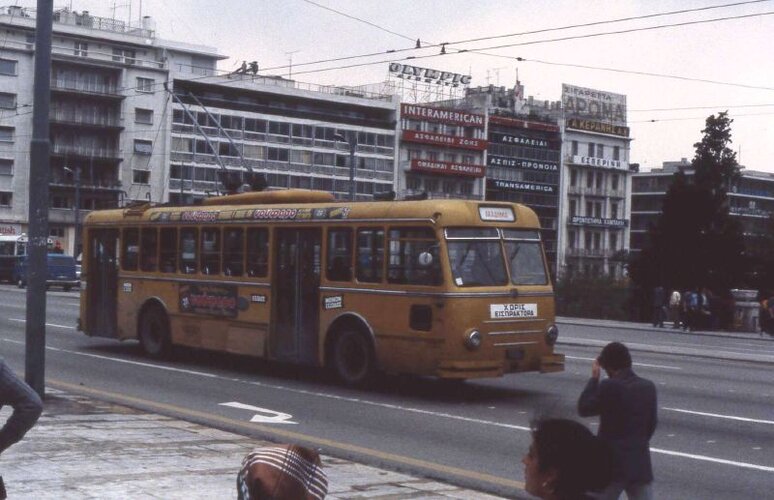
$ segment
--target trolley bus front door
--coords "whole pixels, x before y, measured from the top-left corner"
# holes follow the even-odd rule
[[[299,229],[280,228],[276,230],[274,282],[273,284],[274,296],[272,347],[273,356],[277,359],[310,364],[317,362],[319,310],[319,291],[321,260],[321,230],[309,228]]]
[[[117,333],[117,326],[116,322],[117,314],[117,252],[118,230],[95,230],[91,232],[87,282],[88,312],[87,325],[89,336],[115,337]]]

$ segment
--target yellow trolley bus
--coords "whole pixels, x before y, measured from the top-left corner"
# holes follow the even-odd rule
[[[337,202],[328,192],[290,190],[236,194],[210,198],[195,206],[153,206],[146,204],[120,209],[90,212],[84,223],[84,250],[79,328],[89,336],[138,340],[149,356],[163,356],[174,344],[309,365],[328,366],[346,383],[360,383],[376,370],[457,379],[496,377],[510,372],[563,371],[564,355],[553,352],[558,333],[554,320],[554,299],[535,213],[525,206],[509,203],[455,200]]]

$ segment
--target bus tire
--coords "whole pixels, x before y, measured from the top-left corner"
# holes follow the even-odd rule
[[[362,385],[372,376],[375,366],[375,361],[373,348],[368,338],[357,330],[347,329],[337,334],[332,347],[331,358],[331,365],[337,377],[347,385],[352,386]]]
[[[171,344],[168,319],[166,313],[158,306],[150,306],[143,311],[140,318],[138,328],[138,335],[141,347],[148,356],[154,358],[161,358],[168,354]]]

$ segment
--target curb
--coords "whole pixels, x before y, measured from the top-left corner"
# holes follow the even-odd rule
[[[672,332],[673,328],[658,328],[650,326],[646,324],[609,320],[598,320],[582,318],[558,317],[557,315],[556,322],[560,324],[600,327],[605,328],[623,328],[646,331],[659,332]],[[723,338],[750,339],[768,341],[774,341],[774,336],[767,336],[760,332],[734,332],[697,330],[691,331],[678,330],[680,335],[704,336]]]

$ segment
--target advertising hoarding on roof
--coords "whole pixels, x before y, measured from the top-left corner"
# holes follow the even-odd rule
[[[591,120],[621,126],[626,126],[627,114],[626,99],[625,95],[567,84],[562,84],[562,102],[565,118],[569,119],[576,118],[583,120]]]

